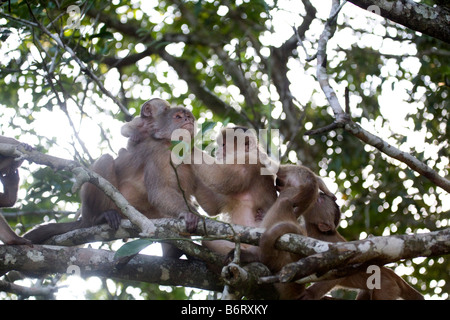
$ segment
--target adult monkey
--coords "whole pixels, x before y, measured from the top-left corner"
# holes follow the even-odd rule
[[[229,221],[234,224],[257,227],[259,226],[265,214],[275,201],[277,196],[274,184],[274,174],[262,175],[261,170],[267,165],[273,165],[266,154],[259,145],[254,131],[244,127],[223,128],[217,139],[218,147],[215,158],[199,149],[195,148],[190,161],[196,179],[195,183],[196,189],[194,194],[197,201],[207,214],[211,216],[226,212],[230,217]],[[126,124],[121,131],[123,135],[130,138],[129,145],[138,144],[145,136],[146,118],[141,116]],[[234,244],[228,241],[218,240],[214,241],[204,241],[205,245],[216,252],[225,256],[234,248]]]
[[[219,147],[217,151],[215,160],[203,153],[203,162],[194,161],[193,170],[199,182],[214,192],[213,196],[205,192],[196,192],[196,198],[200,205],[211,215],[223,212],[229,213],[231,223],[254,227],[270,227],[272,221],[268,220],[265,216],[277,199],[277,190],[274,184],[276,172],[278,184],[285,182],[295,185],[297,189],[291,188],[294,203],[306,206],[317,197],[318,189],[331,195],[324,182],[307,168],[302,166],[286,165],[280,166],[272,161],[258,143],[255,132],[244,127],[224,128],[217,140]],[[215,251],[227,256],[234,248],[234,244],[227,241],[218,240],[210,242],[204,242],[206,246]],[[310,187],[309,182],[314,183],[313,187],[299,194],[298,186]],[[250,245],[242,245],[243,248],[250,248]],[[270,174],[263,175],[262,172]]]
[[[19,181],[18,167],[22,164],[23,161],[17,161],[12,157],[0,155],[0,180],[3,186],[3,193],[0,193],[0,207],[10,207],[14,205],[17,199],[17,196]],[[6,244],[13,244],[22,245],[22,244],[31,245],[30,241],[18,236],[10,227],[2,215],[0,213],[0,240]],[[20,142],[12,138],[0,136],[0,143],[16,145],[20,144]],[[30,148],[29,146],[24,144],[25,147]]]
[[[192,166],[198,185],[202,186],[195,195],[200,206],[210,215],[225,213],[229,214],[230,223],[254,227],[259,227],[266,213],[275,201],[277,197],[274,181],[274,174],[261,175],[262,170],[271,164],[267,154],[258,143],[256,135],[253,130],[243,127],[223,128],[217,139],[218,147],[215,158],[205,153],[195,153]],[[225,256],[235,247],[234,243],[222,240],[204,242],[205,246]],[[201,155],[203,159],[196,159],[195,155]],[[243,245],[244,249],[249,245]]]
[[[138,143],[129,144],[127,149],[120,149],[118,158],[114,159],[109,155],[103,155],[92,166],[92,170],[102,176],[114,185],[136,209],[149,218],[176,217],[181,217],[185,219],[188,230],[194,230],[198,222],[198,217],[192,213],[193,206],[184,200],[190,198],[196,188],[192,171],[189,165],[182,164],[177,167],[177,174],[170,163],[171,159],[171,138],[172,132],[178,129],[186,130],[193,136],[195,119],[190,111],[182,107],[171,107],[167,101],[155,98],[145,102],[141,108],[141,117],[147,122],[139,127],[145,138]],[[52,236],[80,228],[87,227],[107,222],[112,227],[117,229],[122,217],[114,203],[99,189],[90,183],[85,183],[80,190],[82,219],[72,222],[47,224],[27,233],[25,237],[35,243],[41,243]],[[184,198],[180,186],[185,194]]]

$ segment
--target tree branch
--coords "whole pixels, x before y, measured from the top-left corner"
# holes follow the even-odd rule
[[[56,170],[63,170],[73,172],[76,176],[76,180],[71,191],[76,192],[80,188],[83,183],[88,182],[92,183],[104,192],[117,206],[126,217],[130,219],[133,223],[139,227],[143,236],[148,236],[153,234],[155,229],[153,223],[147,218],[130,205],[120,192],[108,181],[94,172],[83,167],[77,161],[63,159],[43,154],[35,150],[27,151],[22,145],[0,144],[0,154],[17,158],[20,160],[27,160],[39,164],[48,166]]]
[[[378,13],[377,8],[381,16],[414,30],[428,35],[441,40],[450,44],[450,11],[441,6],[431,7],[423,3],[416,2],[411,0],[350,0],[348,1],[363,9]]]
[[[112,58],[106,58],[102,61],[111,67],[128,65],[130,63],[135,63],[141,59],[152,54],[158,55],[170,65],[177,73],[179,77],[187,83],[189,90],[193,92],[195,96],[199,99],[212,111],[225,117],[230,117],[235,120],[244,117],[230,105],[221,100],[221,99],[207,88],[204,84],[199,81],[195,75],[190,69],[189,64],[183,59],[172,56],[165,50],[164,46],[156,44],[150,33],[147,33],[145,36],[139,37],[143,32],[138,32],[141,26],[133,21],[129,21],[125,24],[114,18],[106,14],[100,12],[93,8],[86,11],[89,16],[97,18],[108,26],[122,33],[122,34],[140,41],[147,44],[147,48],[141,53],[120,59]],[[180,39],[172,35],[167,38],[179,41]],[[163,40],[160,44],[164,43]]]
[[[246,295],[256,297],[262,288],[257,286],[254,280],[262,277],[260,283],[287,282],[306,278],[308,282],[345,276],[346,273],[353,273],[361,264],[374,264],[381,265],[399,260],[420,257],[441,256],[450,253],[450,228],[424,234],[373,237],[363,240],[335,243],[330,243],[294,234],[286,234],[279,239],[276,244],[277,249],[300,254],[306,257],[297,262],[287,265],[276,276],[269,276],[263,267],[258,264],[243,268],[234,265],[226,266],[222,272],[222,276],[228,285]],[[43,246],[36,246],[32,249],[24,246],[0,246],[0,272],[15,270],[34,275],[52,272],[65,272],[70,265],[80,266],[82,276],[97,276],[142,281],[168,285],[185,285],[190,276],[183,274],[184,270],[194,273],[199,272],[198,268],[204,269],[204,265],[196,260],[177,264],[174,260],[163,258],[138,256],[130,261],[131,265],[117,271],[118,263],[113,260],[113,253],[103,250],[64,248],[47,244],[78,245],[92,241],[108,241],[122,238],[139,237],[139,231],[128,221],[122,221],[120,228],[116,232],[107,225],[95,226],[90,228],[75,230],[52,238]],[[202,227],[197,234],[212,239],[223,239],[256,245],[265,229],[238,226],[207,219],[205,233]],[[184,224],[176,219],[153,219],[156,230],[153,238],[164,239],[168,229],[184,232]],[[216,281],[205,286],[198,276],[193,276],[188,286],[212,290],[220,290],[222,283],[217,274],[211,274],[209,270],[206,275]],[[169,268],[169,273],[177,276],[162,280],[159,270]],[[31,266],[34,262],[27,263],[27,260],[36,261],[37,265]],[[197,272],[191,269],[197,267]],[[57,260],[53,266],[53,259]],[[147,270],[143,274],[142,269]]]
[[[113,94],[106,89],[103,84],[100,80],[92,71],[75,53],[72,48],[66,45],[61,39],[59,35],[51,33],[48,29],[36,20],[35,23],[29,22],[25,20],[21,19],[15,18],[10,15],[0,12],[0,16],[4,17],[30,27],[39,29],[45,34],[53,40],[59,48],[69,53],[71,57],[79,66],[81,71],[85,73],[88,77],[92,79],[104,94],[114,101],[113,102],[117,104],[128,120],[132,120],[132,116],[127,109],[120,100],[116,98]]]
[[[56,287],[49,286],[41,287],[42,286],[36,287],[30,287],[30,288],[19,285],[13,283],[8,281],[0,280],[0,291],[12,293],[18,295],[22,298],[26,298],[32,296],[39,296],[44,298],[53,298],[53,294],[59,289]]]
[[[439,231],[431,232],[424,234],[387,236],[381,237],[373,237],[363,240],[339,243],[334,244],[329,246],[329,249],[325,252],[309,256],[298,261],[285,266],[279,273],[280,282],[288,282],[308,276],[314,273],[320,274],[333,269],[348,265],[361,263],[370,264],[370,263],[383,265],[387,263],[394,262],[404,259],[408,259],[419,257],[441,256],[450,253],[450,227]]]
[[[137,255],[125,265],[119,264],[114,258],[115,252],[105,250],[85,248],[51,246],[46,245],[34,245],[34,247],[24,246],[0,246],[0,274],[12,270],[18,270],[28,276],[37,277],[50,273],[64,273],[73,274],[73,270],[82,277],[96,276],[101,277],[156,283],[163,285],[194,287],[202,289],[220,291],[222,287],[220,278],[213,272],[209,270],[205,263],[198,260],[183,260],[144,255]]]
[[[329,82],[329,77],[326,68],[326,51],[327,43],[334,33],[335,29],[335,20],[331,17],[335,17],[340,7],[338,1],[334,0],[329,19],[319,40],[317,56],[317,78],[322,89],[332,109],[335,116],[335,123],[328,128],[342,127],[343,128],[364,142],[376,148],[387,155],[406,164],[412,169],[428,179],[432,182],[446,191],[450,193],[450,180],[440,176],[438,173],[424,163],[407,153],[402,151],[388,143],[379,137],[365,130],[357,124],[352,121],[348,113],[344,112],[334,91]],[[304,133],[309,134],[320,132],[317,130]]]

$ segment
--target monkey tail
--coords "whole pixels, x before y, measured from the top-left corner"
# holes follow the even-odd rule
[[[52,223],[40,226],[33,230],[27,233],[23,237],[29,240],[34,244],[41,244],[52,237],[56,235],[62,234],[83,227],[82,220],[77,220],[77,221],[62,223]]]
[[[286,263],[285,259],[280,259],[280,255],[289,254],[275,249],[275,244],[278,239],[285,234],[290,233],[298,234],[302,234],[302,231],[299,225],[297,225],[293,222],[285,221],[276,224],[272,227],[265,231],[261,237],[259,242],[259,246],[261,251],[261,262],[267,266],[273,271],[278,271]],[[281,263],[283,265],[278,265]]]
[[[407,283],[407,282],[400,278],[399,284],[398,284],[401,290],[400,297],[405,300],[424,300],[424,299],[423,295]]]

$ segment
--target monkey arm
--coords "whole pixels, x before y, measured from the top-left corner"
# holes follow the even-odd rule
[[[9,207],[13,206],[17,199],[17,195],[19,179],[18,170],[14,170],[9,173],[3,176],[2,176],[0,172],[0,179],[4,187],[4,193],[0,193],[0,207]],[[2,215],[0,213],[0,240],[6,244],[26,244],[30,246],[31,242],[16,235],[14,231],[10,227]]]
[[[17,197],[19,178],[18,172],[19,171],[15,170],[11,172],[13,173],[9,173],[3,176],[2,176],[0,172],[0,181],[2,182],[4,189],[4,193],[0,193],[0,207],[9,207],[13,206],[17,199]]]
[[[196,178],[194,195],[197,201],[202,208],[208,215],[213,216],[217,215],[221,213],[226,204],[226,196],[216,192],[206,186],[203,182]]]
[[[259,165],[239,164],[218,164],[214,163],[212,164],[192,164],[194,175],[209,188],[215,192],[227,195],[235,193],[239,193],[249,189],[253,182],[255,177],[259,172]]]

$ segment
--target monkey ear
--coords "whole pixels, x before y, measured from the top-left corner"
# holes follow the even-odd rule
[[[318,229],[322,232],[328,232],[333,230],[333,226],[332,228],[329,224],[325,223],[318,223]]]
[[[158,114],[170,108],[170,106],[168,102],[164,100],[158,98],[154,98],[150,100],[149,100],[142,105],[141,107],[141,111],[140,115],[144,118],[153,117],[153,118]]]

